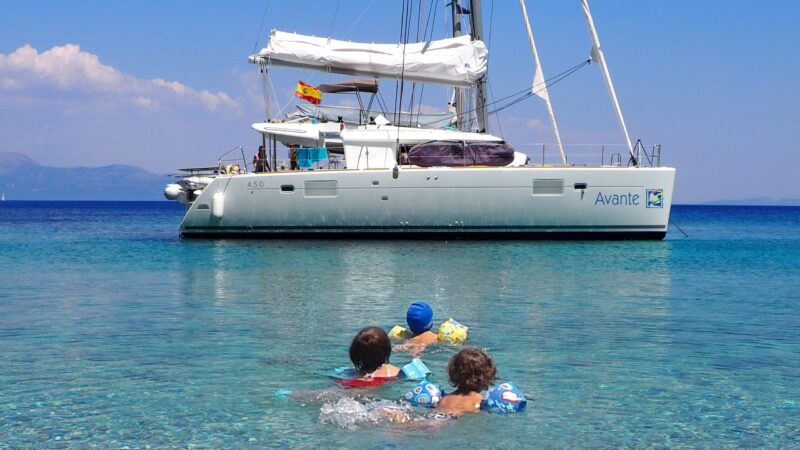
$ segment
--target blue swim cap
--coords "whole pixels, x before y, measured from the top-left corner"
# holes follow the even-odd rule
[[[415,302],[410,305],[407,311],[407,322],[412,333],[417,334],[430,330],[433,324],[433,312],[430,306],[424,302]]]

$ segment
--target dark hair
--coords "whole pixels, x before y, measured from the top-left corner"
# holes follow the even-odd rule
[[[367,374],[375,371],[383,364],[388,363],[391,352],[391,345],[387,334],[383,329],[376,327],[368,327],[361,330],[354,338],[349,349],[349,356],[356,369],[362,374]]]
[[[450,383],[460,391],[479,392],[488,388],[496,380],[496,367],[490,355],[485,351],[475,348],[464,348],[456,354],[449,360],[448,367],[448,374]]]

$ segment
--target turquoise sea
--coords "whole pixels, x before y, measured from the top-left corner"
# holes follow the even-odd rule
[[[800,207],[675,206],[672,218],[689,234],[688,239],[674,229],[663,242],[336,241],[318,240],[181,240],[177,235],[183,208],[168,202],[9,202],[0,203],[0,448],[569,448],[729,448],[733,447],[800,448]],[[278,389],[315,390],[331,387],[328,370],[348,364],[347,350],[351,337],[363,326],[403,324],[406,305],[421,298],[433,305],[437,323],[451,317],[470,326],[470,342],[493,353],[502,380],[512,380],[531,400],[527,411],[516,415],[472,414],[434,428],[392,425],[358,412],[360,403],[331,399],[309,401],[276,397]],[[423,356],[437,382],[446,384],[445,366],[456,347],[438,347]],[[411,385],[400,381],[367,393],[373,399],[397,400]],[[391,361],[400,365],[409,357],[395,353]]]

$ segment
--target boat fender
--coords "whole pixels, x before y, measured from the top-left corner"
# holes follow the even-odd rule
[[[212,214],[215,218],[220,219],[223,217],[224,211],[224,193],[218,192],[213,195],[212,200]]]
[[[518,388],[511,382],[504,383],[493,385],[488,391],[481,403],[481,409],[491,412],[500,413],[508,413],[521,412],[526,408],[527,400]]]
[[[441,324],[437,334],[439,341],[452,344],[457,344],[465,342],[468,337],[468,327],[450,318]]]
[[[183,189],[179,184],[173,184],[169,184],[165,187],[164,194],[165,198],[169,200],[176,200],[180,195]]]
[[[397,179],[399,176],[399,170],[398,166],[394,166],[394,167],[392,171],[392,175],[393,179]]]
[[[431,407],[432,408],[437,406],[443,395],[441,390],[438,385],[436,385],[427,380],[422,380],[404,395],[404,399],[415,406]]]

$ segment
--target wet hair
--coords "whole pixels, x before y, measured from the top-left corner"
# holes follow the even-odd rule
[[[375,371],[383,364],[388,363],[391,352],[391,345],[387,334],[383,329],[376,327],[368,327],[361,330],[354,338],[349,349],[349,356],[356,369],[360,374],[367,374]]]
[[[451,384],[460,391],[471,392],[479,392],[487,389],[496,379],[496,367],[490,355],[485,351],[472,347],[463,349],[449,359],[448,366],[448,376]]]

